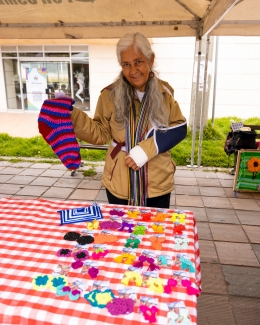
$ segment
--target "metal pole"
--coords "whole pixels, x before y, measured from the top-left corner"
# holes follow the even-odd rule
[[[219,36],[216,36],[216,43],[215,58],[214,81],[213,92],[213,96],[212,113],[212,126],[214,125],[215,111],[216,92],[217,78],[217,74],[218,56],[219,40]]]
[[[202,101],[201,106],[200,123],[199,142],[198,155],[197,166],[200,167],[201,161],[202,150],[203,132],[204,131],[203,124],[204,115],[205,101],[207,85],[207,79],[208,61],[209,43],[209,36],[207,36],[206,46],[205,53],[205,60],[204,79],[203,86]]]
[[[196,91],[195,96],[195,101],[193,117],[193,121],[192,138],[192,148],[191,159],[191,163],[190,167],[196,167],[198,166],[194,166],[194,154],[195,150],[196,134],[196,114],[198,107],[199,103],[198,99],[199,87],[200,67],[201,57],[201,37],[199,37],[199,47],[198,51],[197,70]]]

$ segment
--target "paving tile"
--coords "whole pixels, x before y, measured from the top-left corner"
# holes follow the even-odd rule
[[[103,175],[104,170],[104,166],[95,166],[94,169],[95,169],[97,173],[102,173]]]
[[[55,170],[47,169],[49,170],[45,170],[41,175],[43,177],[62,177],[65,173],[67,171],[63,170]]]
[[[216,251],[213,241],[201,240],[199,239],[200,254],[200,258],[201,262],[214,263],[219,263],[218,257]]]
[[[202,196],[219,197],[226,197],[226,195],[224,189],[220,187],[201,187],[203,186],[199,187],[200,192]]]
[[[79,171],[76,171],[76,172],[72,177],[71,172],[72,171],[66,171],[63,175],[62,177],[65,178],[72,178],[83,179],[84,177],[83,173]]]
[[[250,244],[242,243],[219,242],[218,242],[215,242],[215,244],[219,259],[221,264],[239,265],[244,266],[255,266],[259,267],[259,263],[254,253]]]
[[[259,325],[260,315],[260,299],[254,298],[240,297],[230,296],[229,299],[230,305],[232,309],[233,313],[236,323],[236,325]]]
[[[11,166],[12,164],[12,162],[8,161],[0,161],[0,166],[2,167]]]
[[[55,187],[54,187],[52,187],[50,188],[42,194],[42,197],[45,198],[57,198],[64,199],[68,198],[70,194],[74,191],[74,188]]]
[[[193,212],[195,216],[197,222],[198,221],[208,221],[208,219],[206,213],[205,208],[201,208],[195,207],[189,208],[181,206],[177,206],[179,207],[175,207],[178,209],[183,210],[188,210]]]
[[[74,178],[61,178],[52,186],[57,187],[76,188],[77,186],[81,181],[80,179]]]
[[[228,284],[228,287],[227,287],[229,294],[237,296],[251,297],[255,297],[260,298],[260,268],[250,267],[245,267],[229,265],[222,265],[223,275],[224,273],[225,280]]]
[[[0,171],[4,169],[6,167],[0,167]]]
[[[220,179],[220,182],[222,187],[233,188],[234,180],[226,180]]]
[[[0,192],[0,198],[9,198],[13,195],[11,194],[1,194]]]
[[[212,237],[212,236],[210,228],[207,222],[197,222],[197,226],[199,239],[210,240],[214,239]]]
[[[13,162],[12,167],[21,168],[26,168],[30,167],[33,163],[29,162],[16,162],[18,163],[14,163]]]
[[[216,175],[218,179],[223,179],[232,180],[232,181],[234,180],[234,176],[229,174],[229,173],[220,172],[216,172]]]
[[[37,177],[30,185],[44,186],[48,186],[49,187],[53,185],[59,178],[51,177]]]
[[[236,197],[241,198],[246,198],[253,199],[253,195],[250,193],[242,192],[238,192],[240,193],[236,193]],[[230,198],[234,198],[235,197],[233,188],[224,188],[224,192],[225,190],[226,197]]]
[[[57,201],[63,201],[67,199],[62,198],[58,197],[60,198],[55,197],[57,198],[49,197],[44,197],[44,200]]]
[[[80,181],[79,186],[78,184],[77,188],[94,189],[101,189],[102,185],[101,186],[101,181],[99,180],[89,180],[83,179],[85,180]]]
[[[51,165],[53,164],[47,163],[35,163],[30,167],[32,168],[47,169],[53,166]]]
[[[254,226],[246,226],[244,225],[242,226],[248,237],[251,243],[260,243],[260,227]]]
[[[35,176],[31,176],[17,175],[18,176],[14,176],[14,177],[7,181],[5,182],[8,183],[13,184],[17,184],[26,185],[32,182],[35,178]]]
[[[254,199],[259,200],[260,200],[260,193],[255,193],[253,192],[251,193]]]
[[[209,224],[213,237],[213,239],[219,241],[237,242],[241,242],[248,243],[248,239],[242,227],[243,226],[237,225],[221,224],[217,223],[211,223]]]
[[[239,221],[244,225],[260,226],[260,216],[259,212],[253,211],[244,211],[236,210],[235,212],[238,217]]]
[[[215,172],[198,171],[194,171],[196,177],[199,178],[205,178],[209,179],[207,178],[213,179],[217,178],[217,176]]]
[[[23,188],[23,185],[9,184],[1,184],[0,187],[0,193],[3,194],[15,194]]]
[[[52,165],[49,169],[58,170],[62,170],[67,171],[67,168],[62,164],[56,164]]]
[[[200,195],[199,187],[197,186],[188,186],[176,185],[175,188],[175,194],[192,195]]]
[[[95,199],[95,201],[99,201],[101,202],[108,203],[107,194],[106,196],[106,191],[104,190],[100,190],[98,193],[98,194]]]
[[[170,198],[170,206],[171,206],[175,207],[176,201],[175,195],[171,195]]]
[[[25,196],[19,195],[16,195],[12,196],[12,199],[27,200],[38,199],[38,196]]]
[[[206,212],[208,217],[209,222],[225,223],[238,224],[239,224],[239,221],[234,211],[229,209],[222,209],[206,208]]]
[[[76,189],[70,197],[70,199],[81,200],[90,201],[88,200],[94,201],[96,198],[99,192],[98,190],[80,189]]]
[[[174,175],[176,177],[184,177],[191,178],[195,178],[195,174],[194,171],[188,170],[179,170],[177,169]]]
[[[254,244],[252,244],[252,247],[255,254],[259,262],[260,262],[260,245]]]
[[[176,205],[180,206],[193,207],[193,206],[198,207],[203,207],[203,203],[201,197],[199,196],[180,195],[179,195],[176,195]]]
[[[175,178],[174,176],[174,180],[175,184],[191,186],[197,185],[197,180],[194,176],[194,178],[190,178],[180,177],[176,176]]]
[[[236,325],[232,312],[229,302],[227,297],[213,295],[203,294],[198,298],[197,310],[198,308],[198,324],[201,325]]]
[[[234,209],[253,211],[260,211],[260,206],[254,201],[256,200],[250,199],[243,199],[235,198],[231,198],[229,199]]]
[[[8,167],[4,168],[2,171],[1,169],[1,174],[4,175],[16,175],[22,172],[25,169],[21,168]]]
[[[0,178],[0,183],[4,183],[10,179],[14,177],[14,175],[2,175],[1,173]]]
[[[33,186],[30,185],[26,186],[18,192],[16,194],[19,196],[37,196],[37,197],[42,195],[48,188],[49,187],[41,186]]]
[[[24,170],[19,174],[21,175],[36,176],[38,176],[44,172],[45,172],[45,169],[34,169],[28,168]]]
[[[228,198],[222,198],[214,197],[214,199],[211,197],[202,196],[203,203],[206,208],[218,208],[231,209],[233,208]]]
[[[200,187],[204,187],[202,186],[209,187],[221,187],[221,185],[220,181],[216,178],[217,179],[203,178],[197,178],[197,182]]]
[[[217,264],[201,263],[202,283],[203,293],[223,294],[221,295],[227,294],[227,290],[226,285],[223,274],[221,264]]]

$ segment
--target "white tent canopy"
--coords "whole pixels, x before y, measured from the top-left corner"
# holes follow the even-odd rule
[[[237,35],[260,36],[260,0],[153,0],[25,0],[0,0],[0,40],[15,39],[87,39],[110,38],[119,38],[127,32],[139,31],[150,37],[196,36],[197,38],[208,33],[212,35]]]

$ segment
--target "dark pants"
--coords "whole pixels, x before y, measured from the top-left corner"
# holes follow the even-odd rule
[[[147,199],[147,205],[145,206],[149,207],[162,208],[169,209],[170,203],[170,197],[171,193],[169,193],[164,195]],[[124,205],[128,205],[128,200],[120,199],[116,197],[106,189],[106,192],[109,204]]]

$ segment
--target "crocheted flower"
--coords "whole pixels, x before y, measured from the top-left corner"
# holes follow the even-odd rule
[[[259,172],[260,170],[260,159],[254,157],[250,159],[249,159],[247,163],[247,167],[249,171],[255,173],[255,172]]]
[[[50,282],[52,277],[47,275],[37,275],[39,276],[35,276],[32,281],[34,291],[35,290],[40,290],[50,286]]]
[[[72,251],[73,250],[68,249],[64,249],[62,248],[58,250],[57,255],[59,257],[69,257],[71,255]]]
[[[71,266],[73,269],[77,269],[83,266],[83,262],[79,260],[76,261],[71,264]]]
[[[60,286],[66,286],[68,284],[67,279],[65,276],[61,275],[62,276],[53,277],[50,282],[51,284],[50,283],[50,288],[52,291],[56,291],[56,288]]]
[[[87,250],[82,250],[78,251],[74,253],[73,252],[73,257],[77,262],[77,260],[82,261],[87,260],[89,258],[89,254]]]

